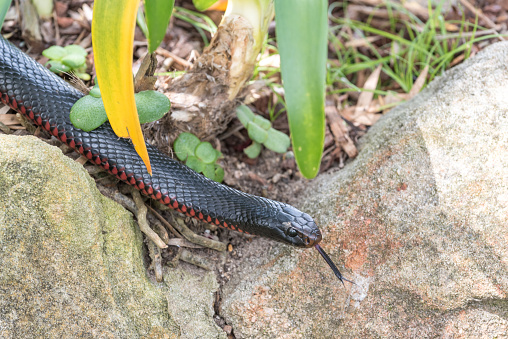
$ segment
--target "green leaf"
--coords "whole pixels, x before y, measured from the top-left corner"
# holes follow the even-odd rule
[[[249,158],[254,159],[258,157],[261,151],[261,144],[254,141],[253,142],[250,146],[246,147],[243,151]]]
[[[77,54],[69,54],[65,56],[61,59],[62,63],[68,66],[72,69],[76,69],[84,65],[86,60],[84,59],[86,58],[81,55]]]
[[[197,157],[193,156],[189,156],[186,162],[186,165],[190,168],[199,173],[203,172],[204,169],[206,165],[200,160]]]
[[[224,177],[224,172],[223,168],[216,164],[208,164],[206,165],[205,165],[202,171],[203,175],[204,175],[208,178],[217,182],[222,182],[222,181]]]
[[[215,165],[215,178],[213,180],[217,182],[222,182],[224,177],[224,170],[221,166],[217,165]]]
[[[195,154],[197,158],[198,158],[206,164],[214,164],[217,159],[217,152],[209,142],[202,142],[196,147],[195,152]]]
[[[37,13],[40,18],[46,20],[51,18],[53,13],[54,3],[53,5],[53,0],[32,0],[32,2],[35,8]]]
[[[7,12],[11,4],[11,0],[3,0],[5,1],[0,1],[0,29],[3,25],[3,23]]]
[[[215,164],[206,164],[203,168],[202,173],[208,178],[214,180],[215,178]]]
[[[97,82],[91,90],[90,89],[89,95],[90,95],[96,98],[101,98],[101,94],[100,89],[98,85],[98,83]]]
[[[88,74],[87,73],[75,72],[75,75],[79,78],[85,81],[89,81],[91,78],[92,77]]]
[[[259,143],[264,143],[268,136],[268,132],[256,124],[250,121],[247,127],[249,138]]]
[[[78,45],[67,45],[69,46],[65,46],[64,48],[68,55],[69,54],[73,54],[80,55],[86,58],[87,57],[87,53],[85,49],[82,47]]]
[[[175,141],[173,147],[176,155],[182,162],[189,156],[195,156],[195,148],[199,145],[200,141],[196,136],[190,133],[184,132],[179,135]]]
[[[88,95],[81,98],[75,103],[71,109],[70,115],[70,119],[74,126],[87,132],[92,130],[98,127],[104,123],[107,119],[107,115],[103,104],[102,99]]]
[[[271,122],[267,119],[259,115],[256,115],[253,120],[252,122],[259,126],[265,130],[269,130],[271,127]]]
[[[63,58],[63,57],[67,55],[67,51],[63,47],[59,46],[52,46],[43,51],[42,54],[43,55],[49,59],[54,60],[59,60]]]
[[[149,54],[155,51],[165,36],[174,5],[174,0],[146,0],[145,3],[146,22],[148,30],[148,34]]]
[[[168,98],[162,93],[155,91],[143,91],[135,94],[135,98],[137,109],[139,116],[139,120],[141,124],[158,120],[162,118],[170,109],[170,102]]]
[[[246,127],[247,127],[248,123],[252,121],[255,117],[255,114],[251,111],[249,107],[245,105],[240,105],[242,106],[238,106],[236,110],[237,116],[241,123]]]
[[[323,150],[325,129],[324,110],[327,52],[327,45],[328,23],[327,14],[328,0],[278,0],[275,1],[277,41],[281,60],[281,72],[285,93],[288,117],[296,161],[302,174],[307,178],[314,178],[318,173]]]
[[[204,11],[218,1],[216,0],[193,0],[193,3],[197,10],[202,11]],[[231,0],[233,1],[235,0]]]
[[[286,153],[290,145],[290,138],[284,133],[274,129],[270,128],[268,131],[268,137],[266,141],[262,144],[267,148],[275,152],[280,153]]]
[[[60,61],[49,61],[45,64],[50,66],[49,70],[50,69],[53,72],[59,74],[64,72],[68,72],[72,69],[66,65],[62,64]]]
[[[144,13],[142,7],[139,7],[138,10],[136,18],[136,21],[139,27],[142,31],[146,38],[148,37],[148,27],[147,27],[145,18]]]

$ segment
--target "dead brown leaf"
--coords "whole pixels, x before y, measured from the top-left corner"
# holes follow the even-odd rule
[[[413,97],[420,92],[423,87],[425,83],[426,78],[428,74],[429,67],[427,64],[418,77],[415,81],[409,93],[409,99]]]

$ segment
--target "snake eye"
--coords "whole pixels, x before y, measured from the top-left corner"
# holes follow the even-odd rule
[[[287,235],[290,237],[294,237],[298,235],[298,233],[294,228],[290,227],[287,231]]]

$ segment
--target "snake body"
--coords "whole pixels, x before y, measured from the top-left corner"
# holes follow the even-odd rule
[[[288,204],[248,194],[213,181],[195,172],[179,162],[160,152],[154,147],[147,145],[149,157],[152,165],[153,175],[149,175],[144,164],[137,154],[130,140],[118,138],[108,123],[90,132],[85,132],[74,127],[69,118],[70,110],[73,104],[84,95],[4,39],[0,37],[0,97],[3,102],[22,114],[31,121],[113,175],[136,188],[142,193],[182,213],[200,220],[236,231],[257,235],[300,247],[308,247],[316,245],[321,239],[321,233],[311,217]]]

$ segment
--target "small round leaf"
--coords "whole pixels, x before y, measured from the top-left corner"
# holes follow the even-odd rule
[[[259,143],[263,143],[267,140],[268,135],[267,131],[262,128],[258,125],[252,122],[249,122],[247,128],[249,137],[254,141],[258,142]]]
[[[255,118],[255,114],[251,111],[249,107],[245,105],[240,105],[236,110],[237,116],[241,123],[246,127],[247,127],[248,123],[254,119]]]
[[[221,166],[217,165],[215,165],[215,178],[213,180],[217,182],[222,182],[224,177],[224,170]]]
[[[196,156],[206,164],[212,164],[216,161],[218,156],[217,152],[209,142],[201,142],[196,148]]]
[[[85,81],[89,81],[91,78],[91,76],[87,73],[83,73],[77,72],[75,73],[77,77]]]
[[[73,69],[76,69],[84,65],[86,60],[84,59],[86,58],[81,55],[77,54],[70,54],[66,56],[64,56],[61,60],[61,62],[66,65]]]
[[[147,91],[143,91],[135,94],[135,100],[140,122],[141,124],[158,120],[162,118],[170,109],[171,106],[170,101],[164,94],[153,90],[149,90]]]
[[[253,142],[250,146],[246,147],[243,151],[249,158],[254,159],[258,157],[261,151],[261,144],[258,143],[254,141]]]
[[[286,134],[272,128],[271,127],[268,131],[268,137],[266,141],[264,142],[264,146],[273,151],[279,153],[285,153],[289,147],[290,145],[290,139]]]
[[[202,173],[208,178],[212,180],[216,179],[215,178],[215,165],[213,164],[206,164],[203,169]]]
[[[199,138],[190,133],[184,132],[178,136],[173,145],[174,150],[177,157],[183,162],[189,156],[195,156],[195,150],[200,142]]]
[[[187,159],[186,164],[188,167],[199,173],[201,173],[205,167],[206,165],[200,160],[197,157],[193,156],[189,156]]]
[[[104,123],[107,119],[106,112],[102,100],[88,95],[83,97],[76,102],[71,109],[70,115],[70,119],[74,126],[87,132],[97,128]]]
[[[65,46],[64,48],[68,55],[69,54],[73,54],[80,55],[86,58],[87,54],[86,50],[82,47],[78,45],[67,45],[69,46]]]
[[[252,122],[259,126],[265,130],[267,130],[271,128],[271,122],[267,119],[259,115],[256,115],[253,120]]]
[[[100,89],[98,85],[98,83],[97,82],[91,90],[90,89],[89,95],[90,95],[96,98],[101,98],[101,94]]]
[[[59,61],[50,61],[45,65],[48,66],[49,64],[50,68],[49,69],[53,72],[57,74],[60,74],[64,72],[68,72],[71,70],[68,66],[63,64]]]
[[[222,159],[223,157],[223,156],[222,152],[221,152],[217,150],[214,151],[216,151],[217,159]]]
[[[63,57],[67,55],[67,51],[62,47],[58,46],[52,46],[42,52],[42,56],[43,55],[49,59],[54,60],[59,60],[63,58]]]

